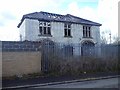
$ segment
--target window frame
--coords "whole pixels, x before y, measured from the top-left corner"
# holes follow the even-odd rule
[[[92,38],[91,31],[91,26],[83,25],[83,38]]]
[[[51,22],[49,21],[39,21],[39,35],[37,36],[52,36],[51,33]]]
[[[71,32],[71,25],[73,24],[69,23],[64,23],[64,37],[72,37]]]

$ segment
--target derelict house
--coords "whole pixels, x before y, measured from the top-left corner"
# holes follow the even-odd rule
[[[69,45],[72,47],[68,47],[72,49],[71,51],[76,55],[78,55],[76,54],[82,55],[88,52],[90,53],[93,51],[88,51],[88,48],[85,48],[88,47],[95,47],[100,45],[100,28],[101,24],[88,20],[75,16],[69,14],[65,15],[63,15],[51,13],[40,11],[42,12],[36,12],[24,15],[23,16],[20,23],[18,25],[19,30],[20,28],[20,32],[21,40],[24,41],[24,40],[33,41],[50,40],[56,43],[60,43],[65,45]],[[81,47],[75,47],[75,45],[79,45]],[[83,46],[85,46],[85,47],[84,49]]]

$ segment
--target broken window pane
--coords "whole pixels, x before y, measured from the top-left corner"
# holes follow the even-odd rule
[[[42,27],[39,27],[39,31],[41,35],[42,33]]]
[[[66,37],[67,35],[67,29],[64,29],[64,33]]]
[[[65,36],[71,36],[71,24],[69,23],[65,23],[64,26],[64,32]]]
[[[71,36],[71,31],[72,30],[68,29],[68,36]]]
[[[48,35],[46,34],[51,35],[51,29],[50,25],[51,27],[50,22],[42,22],[44,21],[41,22],[40,20],[39,25],[39,31],[40,35],[45,35],[43,34]]]
[[[48,26],[50,26],[50,23],[48,23]]]
[[[67,24],[64,24],[64,27],[67,28]]]
[[[48,34],[51,35],[50,27],[48,27]]]
[[[44,22],[44,26],[46,26],[46,22]]]
[[[89,29],[89,37],[91,37],[91,34]]]
[[[46,28],[45,26],[44,28],[44,34],[46,34],[47,33]]]
[[[71,28],[71,26],[72,25],[68,24],[68,28]]]
[[[91,32],[90,31],[91,27],[87,26],[83,26],[83,37],[91,37]]]
[[[41,23],[40,21],[39,26],[42,26],[42,22]]]

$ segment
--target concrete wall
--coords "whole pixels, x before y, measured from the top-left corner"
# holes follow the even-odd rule
[[[0,50],[1,48],[0,54],[2,58],[1,57],[2,61],[1,59],[2,63],[2,75],[3,77],[17,75],[21,75],[25,74],[34,73],[41,72],[41,53],[40,48],[41,50],[40,45],[41,45],[40,42],[30,42],[32,41],[28,42],[29,41],[25,42],[21,42],[7,41],[4,41],[0,42],[1,43],[1,47]]]
[[[7,76],[20,75],[26,74],[33,73],[41,72],[41,53],[39,52],[2,52],[2,75],[3,77]]]

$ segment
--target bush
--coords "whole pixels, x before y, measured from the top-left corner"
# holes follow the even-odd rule
[[[50,66],[48,72],[53,74],[54,75],[75,75],[75,76],[85,73],[89,73],[104,72],[114,72],[118,71],[119,68],[120,70],[120,62],[119,64],[117,59],[110,59],[106,60],[98,58],[88,57],[72,57],[66,58],[54,56],[50,55],[49,60],[49,64]]]

